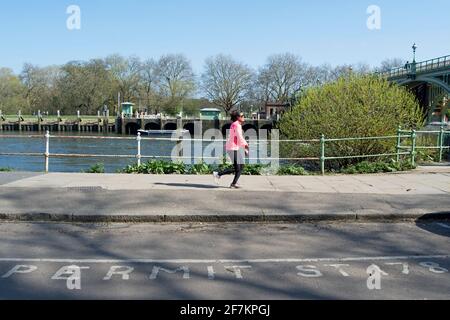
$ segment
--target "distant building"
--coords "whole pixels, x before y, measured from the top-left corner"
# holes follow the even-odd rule
[[[210,120],[219,120],[221,115],[221,110],[216,108],[204,108],[200,110],[201,118],[201,119]]]
[[[121,104],[122,112],[125,116],[132,117],[133,115],[133,110],[134,104],[129,102],[125,102]]]
[[[291,106],[289,103],[277,102],[267,102],[265,105],[265,113],[266,119],[275,119],[279,116],[277,115],[281,115]]]

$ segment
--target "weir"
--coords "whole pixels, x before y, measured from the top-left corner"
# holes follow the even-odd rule
[[[113,133],[127,135],[137,135],[138,130],[188,130],[192,135],[196,129],[203,134],[210,129],[215,129],[219,130],[225,135],[231,124],[231,120],[214,120],[195,118],[177,118],[173,117],[149,118],[141,116],[133,117],[125,117],[121,115],[116,119],[98,114],[97,117],[82,117],[79,112],[75,117],[63,119],[59,111],[56,117],[44,117],[39,111],[37,116],[31,117],[24,117],[19,110],[18,116],[5,116],[0,109],[0,131],[39,132],[43,132],[47,131],[54,132],[81,132],[104,133],[104,134]],[[271,131],[275,125],[275,120],[253,120],[249,119],[243,127],[244,131],[252,129],[256,131],[263,130]]]

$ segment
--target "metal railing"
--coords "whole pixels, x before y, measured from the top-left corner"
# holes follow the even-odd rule
[[[446,131],[442,125],[439,131],[425,131],[415,130],[409,131],[403,130],[399,126],[398,132],[397,153],[401,150],[409,150],[411,158],[411,163],[415,166],[415,160],[418,150],[438,150],[438,162],[442,162],[444,150],[450,150],[450,146],[445,146],[444,144],[446,135],[450,135],[450,131]],[[417,145],[417,134],[437,135],[437,144],[434,146],[425,146]],[[402,134],[406,133],[410,134],[411,145],[407,146],[402,146],[401,139]],[[397,156],[397,160],[400,158]]]
[[[411,74],[415,74],[427,72],[442,69],[440,68],[450,67],[450,55],[445,56],[424,61],[416,63],[412,62],[413,63],[409,63],[404,67],[400,67],[381,73],[382,76],[390,78],[400,77],[405,76]]]
[[[306,145],[310,145],[316,143],[320,143],[320,155],[316,157],[268,158],[247,158],[250,160],[262,160],[279,161],[283,160],[290,161],[320,161],[321,174],[325,174],[325,167],[326,161],[345,159],[354,159],[384,157],[396,157],[397,163],[401,156],[408,156],[413,166],[416,162],[417,150],[423,149],[438,150],[438,161],[442,162],[444,150],[450,150],[450,145],[444,146],[445,136],[450,135],[450,131],[446,131],[442,125],[439,131],[429,131],[403,130],[400,126],[397,131],[397,135],[376,137],[338,138],[327,138],[323,134],[320,139],[300,140],[262,140],[252,143],[259,144],[271,142],[278,142],[300,143]],[[118,137],[96,136],[53,136],[47,131],[44,136],[45,140],[45,153],[22,153],[0,152],[0,156],[10,156],[39,157],[43,156],[45,161],[45,172],[49,172],[49,158],[122,158],[137,159],[137,164],[141,165],[143,159],[172,159],[172,156],[148,156],[142,155],[142,147],[141,143],[143,140],[154,141],[167,141],[176,142],[177,153],[176,160],[189,159],[199,159],[203,160],[210,159],[220,159],[223,157],[207,157],[203,156],[199,157],[191,156],[185,158],[182,154],[182,145],[184,141],[199,142],[225,142],[226,140],[187,139],[183,137],[173,138],[158,138],[154,137],[144,138],[138,133],[137,137]],[[137,153],[132,155],[106,154],[64,154],[50,153],[50,137],[61,139],[90,139],[113,140],[133,140],[137,142]],[[369,141],[384,140],[393,140],[396,139],[396,152],[386,153],[355,155],[331,156],[327,156],[327,144],[335,142]],[[437,145],[433,146],[417,146],[417,134],[428,134],[437,135]],[[43,135],[0,135],[1,138],[19,138],[42,139]],[[406,138],[410,143],[410,145],[401,145]]]

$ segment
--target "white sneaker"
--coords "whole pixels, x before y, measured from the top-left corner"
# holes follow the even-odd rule
[[[218,172],[213,172],[213,176],[216,184],[219,185],[220,181],[220,178],[222,177],[220,177]]]

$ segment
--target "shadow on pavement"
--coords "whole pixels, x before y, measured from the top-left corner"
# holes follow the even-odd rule
[[[43,175],[45,175],[43,173],[23,172],[1,172],[0,175],[0,185],[4,185],[15,182],[21,180],[38,176]]]
[[[185,187],[189,188],[208,189],[226,189],[228,188],[218,186],[202,184],[198,184],[182,183],[154,183],[154,185],[162,185],[172,187]]]
[[[428,232],[436,234],[441,236],[450,237],[450,212],[437,212],[433,213],[428,213],[416,220],[416,226]]]

